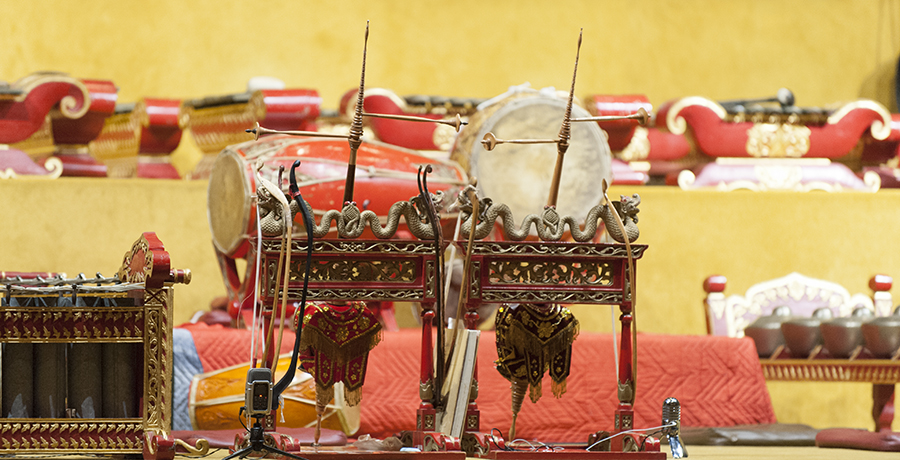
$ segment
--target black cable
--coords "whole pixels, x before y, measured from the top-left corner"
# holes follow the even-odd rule
[[[238,416],[239,421],[244,429],[249,432],[250,430],[251,429],[247,428],[243,421],[243,414],[246,410],[246,406],[241,406],[239,412],[239,418]]]
[[[663,433],[663,430],[659,430],[645,435],[641,442],[639,449],[639,451],[643,451],[646,440],[650,437],[660,433]]]
[[[502,447],[496,443],[495,439],[493,435],[494,431],[498,432],[501,439],[503,438],[501,429],[494,427],[496,428],[492,428],[490,432],[492,436],[491,435],[490,442],[499,450],[505,451],[509,451],[514,450],[504,444]]]
[[[296,371],[303,326],[303,317],[305,310],[312,262],[313,242],[313,230],[315,223],[300,192],[297,183],[295,170],[300,164],[300,160],[296,160],[293,164],[290,173],[290,193],[293,199],[298,203],[307,233],[307,252],[304,281],[301,296],[301,300],[298,312],[299,318],[290,365],[284,376],[273,388],[272,410],[276,409],[278,401],[282,393],[292,381]]]

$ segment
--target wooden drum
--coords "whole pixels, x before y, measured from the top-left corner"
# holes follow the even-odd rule
[[[509,206],[518,224],[528,214],[540,214],[548,199],[557,153],[556,144],[503,144],[488,152],[480,143],[486,133],[491,132],[499,139],[558,139],[567,100],[533,91],[512,95],[484,107],[469,118],[469,124],[460,134],[452,150],[451,159],[456,161],[471,175],[476,177],[479,196],[492,198],[495,204],[503,203]],[[570,145],[565,156],[557,206],[559,214],[584,219],[589,209],[601,202],[602,193],[600,187],[603,178],[611,183],[611,155],[605,133],[593,122],[572,123]],[[572,118],[592,116],[581,107],[572,106]]]
[[[242,428],[238,415],[240,407],[244,405],[246,380],[249,364],[244,364],[206,373],[194,375],[191,385],[189,399],[189,412],[192,425],[195,430],[209,430],[238,429]],[[311,375],[299,370],[295,375],[293,381],[283,393],[284,407],[275,414],[277,426],[290,428],[314,427],[316,423],[316,405],[315,382]],[[356,433],[360,425],[360,410],[358,405],[352,407],[344,405],[343,384],[339,383],[335,385],[335,396],[333,401],[329,403],[323,416],[322,427],[327,429],[340,430],[350,436]],[[278,369],[274,381],[278,382],[290,365],[290,355],[283,355],[279,358]]]

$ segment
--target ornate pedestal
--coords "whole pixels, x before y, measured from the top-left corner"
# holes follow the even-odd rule
[[[471,316],[480,302],[505,303],[557,303],[618,305],[620,310],[621,334],[618,390],[619,404],[615,414],[615,426],[610,434],[616,434],[633,429],[635,391],[635,376],[632,325],[633,321],[631,291],[628,269],[628,253],[624,244],[605,244],[558,242],[498,242],[480,241],[473,244],[467,308]],[[655,451],[634,452],[643,441],[643,436],[629,433],[611,438],[610,452],[598,452],[577,450],[557,452],[527,452],[494,450],[490,434],[478,434],[477,414],[473,414],[474,423],[466,428],[468,432],[462,442],[475,450],[467,454],[496,458],[526,458],[550,456],[554,458],[631,458],[664,459],[666,454],[659,452],[659,441],[649,441],[645,447]],[[641,258],[647,245],[631,245],[634,260]],[[457,245],[466,252],[467,243],[460,240]]]

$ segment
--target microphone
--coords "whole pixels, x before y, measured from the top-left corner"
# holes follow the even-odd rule
[[[668,440],[671,449],[672,457],[675,459],[688,457],[688,454],[679,437],[680,433],[680,426],[681,410],[679,401],[675,398],[668,398],[663,402],[662,409],[662,425],[664,426],[662,432]]]
[[[245,406],[248,413],[254,417],[264,417],[268,415],[272,408],[270,403],[273,394],[271,370],[267,368],[249,368],[247,375],[247,380],[245,392]]]

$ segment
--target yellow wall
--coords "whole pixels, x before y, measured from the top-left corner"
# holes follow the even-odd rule
[[[39,70],[61,70],[78,77],[112,79],[120,88],[120,101],[130,102],[145,96],[185,98],[240,92],[251,76],[268,75],[283,79],[289,86],[319,89],[327,107],[336,107],[341,93],[357,86],[365,21],[371,20],[367,73],[367,85],[391,88],[402,94],[420,93],[450,96],[490,97],[526,80],[538,86],[569,86],[578,29],[585,28],[577,91],[580,96],[593,93],[643,93],[657,105],[669,99],[694,94],[717,98],[772,95],[782,85],[793,89],[800,105],[819,105],[855,98],[870,92],[874,77],[897,58],[900,5],[897,1],[800,0],[721,1],[717,0],[581,1],[508,0],[402,1],[398,0],[278,1],[160,0],[149,2],[122,0],[82,0],[74,3],[48,0],[0,1],[0,43],[0,79],[13,80]]]
[[[535,86],[568,87],[578,29],[585,28],[577,92],[581,96],[594,93],[643,93],[655,104],[694,93],[717,99],[771,95],[781,86],[792,88],[800,105],[821,105],[863,96],[874,98],[896,111],[893,90],[894,70],[900,43],[900,1],[803,0],[715,1],[418,1],[160,1],[86,0],[71,2],[32,0],[0,2],[0,79],[12,81],[38,70],[60,70],[78,77],[112,79],[120,88],[119,101],[129,102],[145,96],[185,98],[241,92],[250,76],[269,75],[283,79],[289,86],[319,89],[325,107],[334,108],[341,94],[357,85],[365,20],[372,20],[366,83],[406,94],[489,97],[527,80]],[[703,334],[702,279],[715,272],[729,276],[728,293],[741,293],[754,282],[795,271],[841,282],[853,292],[865,291],[867,278],[876,271],[900,278],[900,240],[894,236],[900,193],[885,190],[876,194],[686,193],[670,189],[626,189],[612,193],[642,193],[641,242],[651,245],[639,268],[639,327],[646,332]],[[223,292],[206,222],[205,183],[60,179],[54,182],[0,182],[3,215],[0,227],[0,263],[4,269],[112,272],[141,231],[155,230],[171,252],[174,267],[194,270],[193,284],[176,288],[177,323]],[[864,385],[769,384],[779,421],[825,426],[869,427],[869,388]],[[597,314],[577,311],[587,330],[609,330],[607,313]],[[187,136],[178,167],[189,169],[196,150]]]

